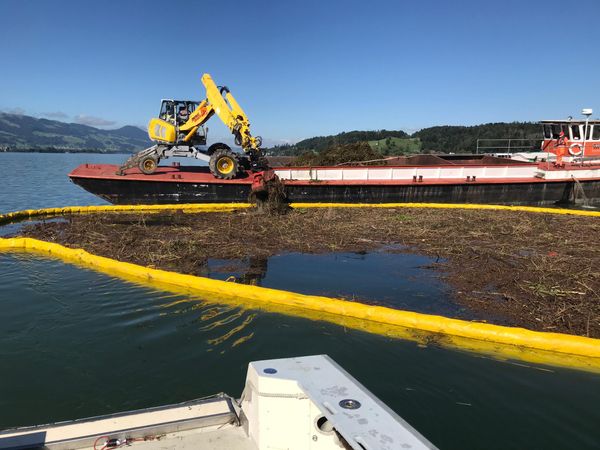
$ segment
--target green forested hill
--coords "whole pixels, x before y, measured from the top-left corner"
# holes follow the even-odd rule
[[[419,138],[412,138],[408,137],[404,138],[389,137],[379,140],[368,141],[370,146],[384,156],[404,154],[402,155],[413,154],[422,152],[422,144]]]
[[[439,126],[422,129],[411,136],[420,139],[423,150],[450,153],[474,153],[477,147],[477,139],[530,139],[534,141],[542,139],[541,129],[541,125],[533,123],[526,123],[515,122],[511,123],[491,123],[474,126]],[[489,145],[501,145],[500,141],[486,143]]]
[[[35,151],[76,152],[89,151],[110,153],[121,152],[133,152],[141,150],[151,145],[146,132],[134,126],[127,126],[114,130],[104,130],[85,125],[36,118],[24,115],[0,113],[0,148],[15,151],[22,151],[31,150]]]
[[[293,145],[278,146],[268,149],[269,155],[298,156],[308,152],[319,153],[328,148],[359,142],[368,142],[374,150],[385,156],[392,155],[399,155],[423,152],[450,153],[475,153],[477,146],[477,139],[531,139],[531,142],[522,144],[539,147],[537,140],[541,140],[541,125],[528,122],[514,122],[510,123],[491,123],[473,126],[438,126],[425,128],[410,135],[401,130],[355,131],[329,136],[316,137],[303,140]],[[487,146],[502,146],[502,142],[486,142]]]
[[[293,145],[288,145],[278,146],[268,149],[269,154],[281,156],[296,156],[310,151],[318,153],[328,148],[336,146],[350,144],[360,142],[365,142],[381,140],[389,137],[402,138],[407,138],[408,134],[401,130],[394,131],[390,130],[380,130],[376,131],[357,131],[345,132],[335,135],[314,137],[300,141]]]

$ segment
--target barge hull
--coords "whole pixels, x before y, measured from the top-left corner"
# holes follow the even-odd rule
[[[294,203],[318,202],[329,203],[382,203],[405,202],[468,203],[524,205],[546,205],[575,203],[576,197],[576,184],[571,181],[537,181],[533,182],[519,182],[432,184],[354,184],[342,185],[319,183],[300,184],[286,183],[286,192],[290,201]],[[201,183],[128,180],[72,177],[72,181],[86,190],[114,204],[155,204],[247,202],[250,192],[250,183]],[[580,183],[590,204],[600,204],[600,181],[580,181]]]

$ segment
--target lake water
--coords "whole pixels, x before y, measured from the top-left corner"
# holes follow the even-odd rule
[[[62,420],[182,401],[222,391],[238,396],[242,389],[247,363],[252,360],[327,353],[440,448],[598,448],[600,437],[600,375],[521,363],[504,362],[472,354],[433,347],[348,329],[333,324],[209,303],[202,299],[161,292],[45,258],[20,253],[0,253],[0,428]],[[270,259],[259,282],[266,286],[373,300],[398,307],[464,316],[471,314],[452,303],[448,288],[426,269],[428,258],[375,252],[365,255],[281,255]],[[105,203],[69,182],[65,174],[80,163],[120,163],[126,155],[28,154],[0,153],[0,163],[4,170],[0,201],[0,212],[31,208]],[[210,275],[219,278],[227,276],[223,261],[213,260]],[[243,278],[243,265],[231,273]]]

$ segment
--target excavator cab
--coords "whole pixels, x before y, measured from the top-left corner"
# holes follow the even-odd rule
[[[159,119],[172,123],[174,125],[182,125],[189,120],[189,115],[199,106],[199,101],[163,99],[161,102],[161,107],[159,115]]]
[[[148,134],[151,139],[161,144],[183,147],[192,147],[196,145],[206,145],[206,128],[202,126],[196,127],[191,134],[189,130],[184,131],[179,129],[187,123],[192,113],[198,108],[199,102],[191,100],[183,100],[163,99],[158,117],[151,120],[148,126]],[[169,156],[189,156],[186,154],[181,155],[180,154],[168,155]]]
[[[163,99],[161,102],[160,112],[158,118],[163,121],[168,122],[175,126],[179,126],[183,125],[188,121],[191,114],[193,112],[198,108],[199,101]]]

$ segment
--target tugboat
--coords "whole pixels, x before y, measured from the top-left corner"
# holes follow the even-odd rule
[[[544,139],[542,145],[542,150],[555,154],[557,158],[566,156],[571,160],[578,159],[583,162],[587,161],[591,162],[596,161],[600,161],[600,120],[589,120],[589,116],[593,113],[592,109],[583,109],[582,114],[586,116],[585,121],[569,119],[565,120],[546,120],[542,121]]]

